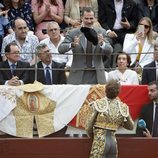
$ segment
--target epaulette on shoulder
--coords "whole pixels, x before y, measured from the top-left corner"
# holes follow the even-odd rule
[[[103,112],[107,111],[108,107],[108,103],[107,98],[101,98],[103,99],[99,99],[94,102],[94,106],[97,111],[99,112]]]
[[[121,100],[120,103],[121,101],[120,106],[120,110],[121,114],[125,117],[128,117],[129,115],[129,109],[126,103],[123,103]]]

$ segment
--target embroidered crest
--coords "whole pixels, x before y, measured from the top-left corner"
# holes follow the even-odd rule
[[[27,106],[29,111],[33,113],[37,113],[40,107],[39,100],[39,99],[36,95],[35,93],[29,93],[27,97]]]

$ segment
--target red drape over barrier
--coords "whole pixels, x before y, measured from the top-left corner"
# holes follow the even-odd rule
[[[121,92],[119,96],[123,102],[125,102],[129,107],[131,115],[134,120],[138,118],[140,111],[143,105],[148,103],[149,102],[148,91],[147,86],[145,85],[142,85],[138,86],[122,86],[121,88]]]
[[[124,102],[129,106],[130,113],[133,119],[134,120],[136,120],[138,118],[141,108],[150,101],[148,96],[148,92],[147,85],[140,85],[138,86],[132,85],[121,86],[121,91],[119,95],[120,99]],[[87,114],[88,116],[88,111],[85,107],[87,106],[89,102],[94,100],[97,99],[104,97],[105,93],[105,86],[93,86],[90,91],[84,104],[79,112],[75,117],[69,124],[69,125],[79,127],[84,127],[84,119],[83,117]]]

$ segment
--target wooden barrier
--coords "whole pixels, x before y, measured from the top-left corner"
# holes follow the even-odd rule
[[[32,139],[10,138],[0,138],[0,158],[88,158],[92,141],[92,140],[86,137],[81,138],[73,137],[56,137],[52,138],[40,138],[42,139],[36,138]],[[119,158],[154,158],[158,157],[158,140],[157,138],[151,139],[147,138],[127,137],[117,137],[119,150]]]

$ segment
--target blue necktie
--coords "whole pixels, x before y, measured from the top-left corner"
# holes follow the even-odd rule
[[[45,75],[46,81],[46,85],[51,85],[52,84],[50,72],[49,69],[50,71],[50,67],[48,66],[46,66],[46,77]]]
[[[158,103],[156,103],[155,114],[155,119],[153,123],[153,137],[158,137]]]
[[[15,64],[11,64],[11,72],[13,76],[15,73],[16,65]]]

